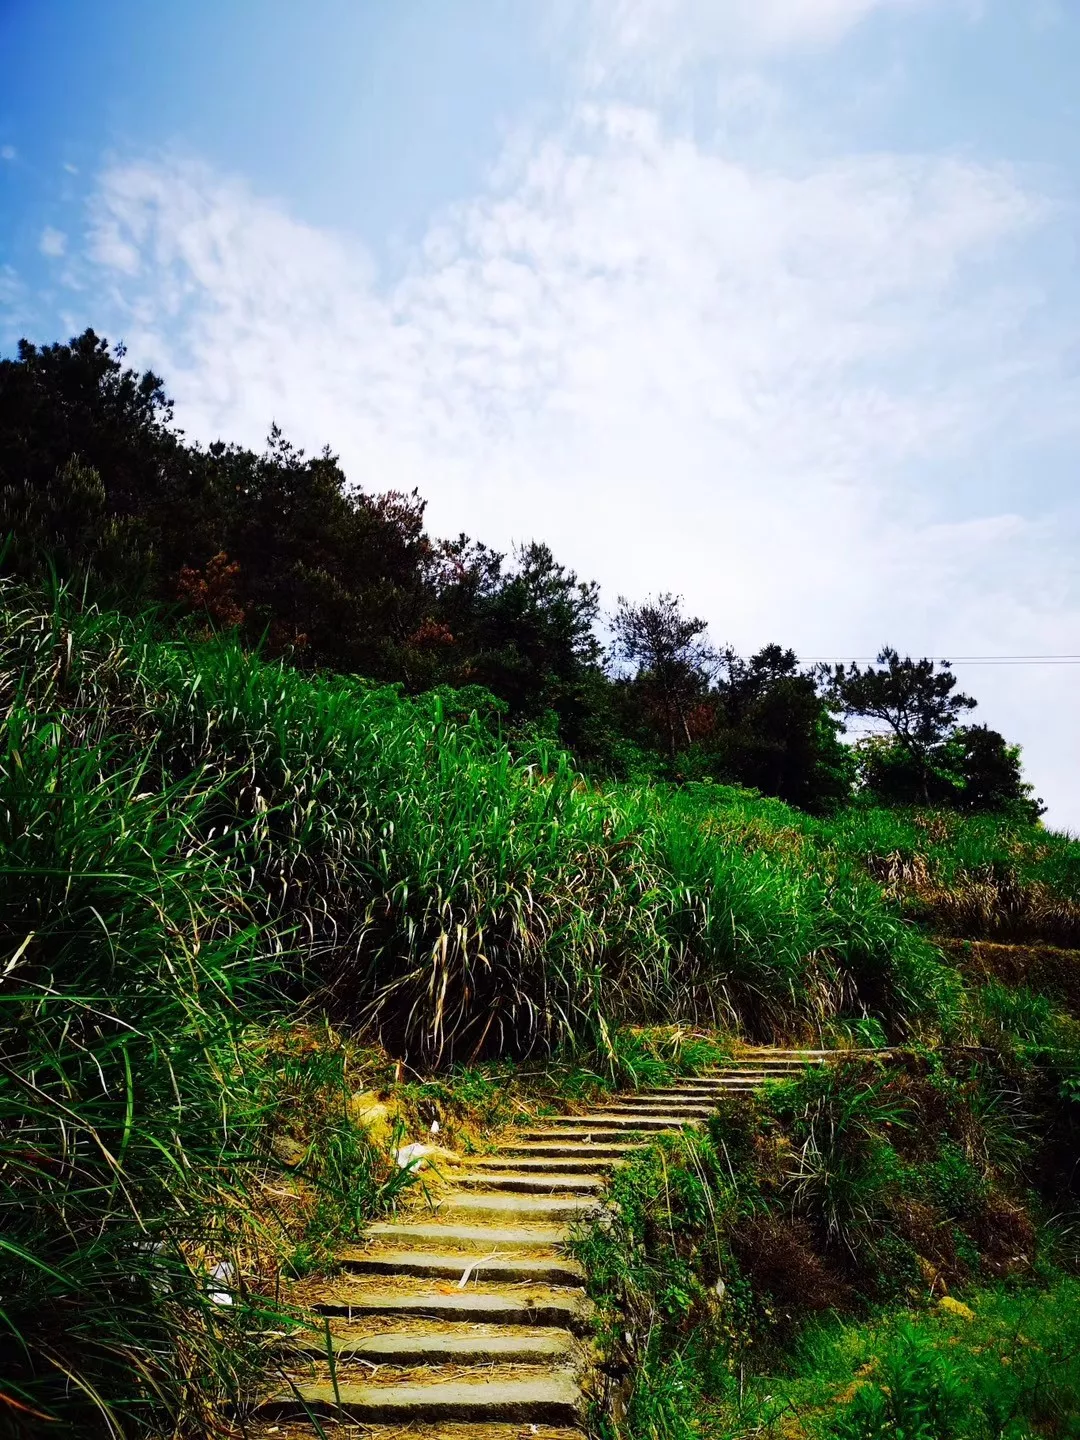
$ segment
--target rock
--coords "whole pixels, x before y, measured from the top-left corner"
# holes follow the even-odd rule
[[[302,1164],[308,1155],[307,1147],[286,1135],[277,1135],[272,1139],[271,1149],[274,1156],[280,1163],[290,1168],[295,1168]]]
[[[398,1118],[394,1111],[373,1092],[360,1092],[352,1095],[349,1105],[350,1116],[355,1123],[366,1130],[373,1143],[382,1148],[388,1148],[392,1142],[395,1122]]]
[[[431,1168],[438,1169],[440,1164],[457,1164],[461,1158],[454,1152],[438,1146],[415,1142],[401,1147],[396,1153],[396,1162],[401,1169],[409,1168],[416,1170]]]

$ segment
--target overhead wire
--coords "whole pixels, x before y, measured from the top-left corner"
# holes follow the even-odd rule
[[[1014,656],[931,656],[923,657],[936,663],[1002,665],[1080,665],[1080,655],[1018,655]],[[877,663],[877,655],[856,656],[809,656],[801,657],[804,663]]]

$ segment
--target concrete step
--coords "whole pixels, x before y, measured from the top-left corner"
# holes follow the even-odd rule
[[[667,1100],[668,1104],[700,1104],[709,1100],[717,1091],[724,1088],[718,1085],[682,1090],[636,1090],[628,1094],[616,1094],[605,1104],[599,1104],[589,1111],[589,1115],[595,1115],[612,1109],[617,1104],[662,1104]]]
[[[364,1238],[388,1243],[399,1243],[406,1247],[427,1246],[486,1254],[495,1249],[543,1249],[564,1244],[570,1235],[566,1224],[523,1224],[510,1226],[457,1224],[434,1220],[402,1222],[376,1222],[368,1225]]]
[[[503,1144],[500,1153],[504,1156],[545,1158],[580,1157],[585,1162],[607,1160],[617,1161],[644,1147],[646,1142],[619,1137],[595,1141],[579,1140],[573,1141],[561,1134],[557,1140],[552,1140],[548,1132],[543,1132],[548,1137],[542,1140],[525,1140]]]
[[[577,1143],[590,1143],[616,1139],[625,1134],[629,1134],[655,1137],[656,1133],[668,1133],[675,1132],[682,1128],[699,1126],[701,1122],[695,1119],[683,1122],[669,1119],[662,1125],[637,1124],[633,1126],[595,1125],[588,1129],[574,1130],[568,1129],[562,1132],[546,1131],[526,1132],[531,1140],[541,1141],[550,1139],[557,1133],[568,1147]],[[651,1141],[642,1139],[636,1148],[641,1148]]]
[[[660,1134],[675,1134],[684,1129],[700,1128],[702,1121],[690,1120],[683,1123],[670,1123],[662,1127],[646,1127],[644,1131],[625,1132],[615,1128],[597,1128],[579,1135],[574,1132],[567,1132],[568,1143],[573,1143],[575,1139],[590,1141],[611,1138],[622,1133],[645,1133],[648,1137],[648,1141],[643,1141],[643,1144],[655,1142]]]
[[[699,1118],[705,1118],[712,1114],[714,1109],[713,1097],[686,1097],[668,1095],[638,1096],[612,1102],[611,1109],[607,1113],[621,1113],[625,1110],[645,1114],[671,1115],[681,1117],[689,1116]]]
[[[554,1328],[539,1329],[522,1326],[496,1326],[446,1322],[440,1330],[366,1332],[348,1327],[331,1331],[331,1346],[336,1359],[342,1362],[359,1361],[394,1367],[417,1365],[540,1365],[573,1365],[579,1360],[579,1344],[569,1330]],[[316,1330],[294,1342],[294,1347],[316,1357],[326,1355],[326,1336]]]
[[[277,1418],[305,1418],[308,1414],[349,1419],[363,1423],[433,1424],[446,1421],[501,1422],[528,1424],[575,1425],[583,1418],[583,1396],[574,1378],[557,1370],[532,1379],[500,1378],[498,1370],[484,1369],[471,1379],[461,1378],[430,1383],[339,1382],[336,1386],[329,1379],[297,1382],[295,1390],[284,1390],[262,1402],[260,1414]]]
[[[784,1060],[796,1060],[800,1065],[809,1060],[819,1061],[834,1060],[839,1056],[850,1056],[850,1054],[881,1054],[879,1051],[825,1050],[744,1050],[731,1060],[725,1062],[739,1066],[743,1064],[769,1064]]]
[[[606,1177],[595,1173],[575,1174],[553,1172],[539,1173],[516,1173],[512,1170],[484,1171],[455,1177],[455,1186],[459,1188],[483,1188],[513,1193],[548,1195],[556,1193],[581,1194],[596,1194],[606,1186]]]
[[[668,1091],[644,1092],[636,1098],[636,1103],[648,1106],[667,1104],[673,1106],[692,1104],[713,1106],[716,1100],[734,1086],[749,1084],[758,1085],[764,1082],[764,1077],[757,1079],[751,1077],[745,1080],[735,1079],[703,1089],[672,1092]]]
[[[525,1255],[503,1256],[495,1253],[495,1246],[483,1256],[468,1252],[349,1248],[338,1252],[336,1257],[346,1271],[356,1274],[400,1275],[450,1279],[459,1282],[466,1274],[471,1282],[528,1282],[552,1286],[583,1286],[586,1278],[583,1267],[570,1257]]]
[[[327,1418],[318,1421],[320,1429],[316,1430],[314,1422],[291,1424],[285,1431],[280,1424],[264,1418],[247,1420],[244,1431],[245,1440],[312,1440],[320,1436],[328,1440],[370,1440],[587,1440],[584,1430],[578,1426],[529,1424],[526,1432],[521,1424],[494,1422],[469,1423],[444,1421],[431,1424],[411,1424],[405,1431],[400,1424],[365,1424],[361,1427],[347,1420],[340,1422]]]
[[[617,1159],[591,1154],[580,1156],[566,1153],[567,1147],[561,1147],[562,1153],[530,1157],[519,1152],[525,1147],[514,1147],[494,1155],[476,1158],[469,1163],[476,1172],[485,1172],[512,1169],[516,1172],[532,1174],[584,1174],[591,1175],[599,1171],[607,1171],[617,1163]],[[598,1147],[586,1147],[591,1151]]]
[[[556,1327],[582,1334],[588,1328],[593,1306],[579,1289],[535,1285],[469,1286],[463,1290],[451,1285],[437,1287],[421,1282],[381,1285],[363,1280],[328,1285],[309,1305],[317,1314],[346,1317],[351,1320],[376,1315],[390,1315],[404,1320],[410,1317],[472,1323]]]
[[[783,1060],[775,1064],[759,1064],[759,1066],[731,1066],[725,1070],[717,1070],[716,1076],[710,1076],[710,1080],[729,1080],[733,1076],[791,1076],[802,1073],[811,1061],[805,1060]]]
[[[445,1192],[433,1203],[434,1217],[445,1220],[466,1221],[477,1224],[487,1221],[510,1224],[571,1222],[580,1219],[597,1207],[594,1197],[502,1194],[491,1192],[477,1192],[456,1188]]]
[[[728,1079],[751,1075],[801,1073],[807,1066],[802,1062],[782,1062],[775,1064],[759,1063],[728,1067],[722,1070],[714,1072],[706,1077],[699,1077],[685,1083],[701,1086],[724,1083]]]
[[[611,1097],[605,1104],[592,1107],[591,1113],[608,1109],[614,1104],[633,1104],[640,1101],[669,1099],[673,1103],[685,1103],[706,1098],[722,1087],[723,1081],[714,1086],[658,1087],[645,1089]]]
[[[584,1136],[602,1131],[638,1131],[645,1132],[678,1129],[686,1122],[678,1115],[656,1112],[613,1111],[580,1116],[550,1116],[546,1123],[553,1128],[539,1133],[549,1137],[564,1130]],[[538,1131],[528,1131],[529,1138],[536,1138]]]
[[[715,1088],[723,1085],[733,1079],[770,1075],[786,1075],[801,1074],[807,1067],[799,1063],[771,1066],[759,1065],[734,1068],[689,1082],[685,1082],[686,1088],[703,1089]],[[680,1089],[684,1086],[677,1087],[652,1087],[658,1093],[662,1090]]]
[[[725,1063],[706,1073],[709,1077],[744,1068],[799,1068],[808,1064],[820,1064],[825,1062],[820,1059],[808,1056],[781,1056],[760,1055],[745,1057]]]

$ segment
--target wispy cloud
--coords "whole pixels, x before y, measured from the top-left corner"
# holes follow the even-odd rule
[[[756,53],[835,43],[874,12],[891,8],[913,9],[920,5],[942,4],[942,0],[721,0],[592,0],[591,21],[598,33],[598,47],[612,57],[662,53],[698,59],[732,51]]]
[[[39,251],[48,258],[58,258],[64,256],[67,246],[67,238],[64,233],[50,226],[46,226],[42,232],[39,241]]]
[[[583,59],[586,82],[595,88],[628,83],[655,92],[683,85],[686,70],[708,62],[719,63],[728,71],[792,54],[820,51],[839,43],[876,12],[910,15],[918,11],[971,9],[972,0],[589,0],[564,11],[564,29],[574,33]]]

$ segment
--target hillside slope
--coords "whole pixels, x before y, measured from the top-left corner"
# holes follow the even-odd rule
[[[651,1072],[648,1041],[625,1038],[625,1027],[677,1021],[752,1038],[903,1043],[912,1073],[943,1066],[956,1116],[950,1143],[971,1146],[989,1189],[1036,1218],[1073,1204],[1078,1085],[1075,956],[1080,846],[1035,826],[853,809],[828,822],[723,786],[588,785],[557,750],[515,752],[444,692],[412,698],[350,678],[303,675],[221,639],[190,638],[6,582],[0,597],[2,939],[0,1033],[0,1293],[4,1294],[0,1425],[31,1434],[60,1415],[80,1433],[166,1429],[178,1415],[204,1429],[260,1362],[261,1337],[273,1323],[273,1267],[322,1263],[327,1238],[345,1237],[394,1201],[402,1176],[348,1111],[352,1088],[394,1089],[389,1055],[448,1075],[423,1092],[438,1116],[517,1104],[529,1072],[551,1102],[575,1065],[631,1080]],[[879,1156],[855,1107],[814,1099],[849,1176],[873,1176]],[[829,1185],[785,1191],[784,1171],[754,1202],[787,1216],[797,1194],[812,1216],[829,1216]],[[774,1122],[796,1140],[804,1098],[787,1098],[774,1115],[743,1120],[746,1143]],[[282,1185],[281,1139],[302,1147],[303,1195]],[[923,1087],[910,1123],[929,1135],[938,1123]],[[226,1262],[244,1303],[217,1301]],[[323,1013],[382,1054],[333,1038]],[[896,1228],[882,1199],[874,1235]],[[731,1174],[732,1133],[715,1153]],[[856,1296],[866,1264],[842,1282]],[[825,1221],[825,1262],[839,1233]],[[490,1066],[532,1053],[527,1067]],[[1030,1144],[1031,1114],[1047,1135]]]

